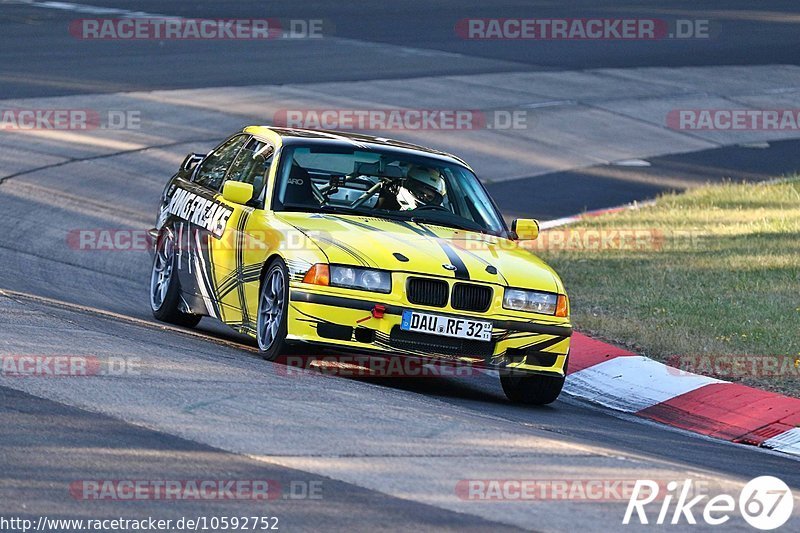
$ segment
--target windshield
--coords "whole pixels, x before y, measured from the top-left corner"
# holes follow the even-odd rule
[[[281,168],[278,173],[274,206],[275,210],[322,211],[401,219],[499,234],[504,231],[503,222],[476,176],[465,167],[430,158],[389,151],[342,150],[328,147],[290,147],[284,149],[281,156]]]

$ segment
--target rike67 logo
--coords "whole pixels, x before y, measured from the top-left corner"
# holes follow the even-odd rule
[[[737,509],[746,522],[754,528],[761,530],[774,530],[784,525],[791,517],[794,506],[794,499],[790,488],[780,479],[770,476],[760,476],[747,483],[738,496],[738,500],[731,495],[723,494],[710,497],[706,494],[695,495],[692,480],[686,479],[681,486],[675,480],[666,485],[667,495],[659,494],[661,486],[653,480],[637,480],[630,498],[622,523],[627,525],[638,519],[640,524],[676,524],[685,523],[694,525],[698,523],[697,513],[707,525],[720,526],[728,522]],[[659,502],[648,510],[646,506],[655,502]]]

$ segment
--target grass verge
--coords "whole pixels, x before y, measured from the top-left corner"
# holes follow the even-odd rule
[[[660,196],[654,206],[586,219],[577,224],[541,233],[534,250],[554,267],[563,278],[571,299],[573,319],[577,329],[627,347],[637,352],[685,369],[800,397],[800,179],[780,183],[711,185],[678,194]]]

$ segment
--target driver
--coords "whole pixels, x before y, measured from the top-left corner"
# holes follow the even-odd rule
[[[445,182],[439,171],[435,169],[416,165],[412,165],[407,172],[406,177],[397,194],[397,200],[400,204],[400,210],[412,210],[422,206],[441,206],[446,194]]]

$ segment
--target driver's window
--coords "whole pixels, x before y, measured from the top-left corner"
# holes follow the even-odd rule
[[[266,178],[273,160],[274,147],[266,142],[253,138],[241,149],[232,164],[225,180],[252,184],[254,192],[253,199],[259,199],[266,183]]]
[[[229,180],[253,184],[255,189],[259,190],[259,186],[263,186],[263,180],[272,163],[274,148],[269,144],[256,139],[251,139],[242,150],[240,150],[230,168],[227,178]]]
[[[237,135],[221,145],[205,158],[198,170],[194,181],[199,184],[214,190],[219,191],[227,171],[239,151],[249,138],[247,135]]]

